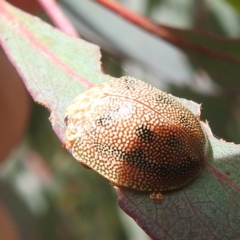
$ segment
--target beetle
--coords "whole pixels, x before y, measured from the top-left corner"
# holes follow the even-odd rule
[[[77,96],[66,110],[65,118],[66,130],[65,147],[72,150],[73,156],[85,166],[94,170],[110,181],[113,185],[130,188],[140,191],[149,191],[151,199],[163,199],[162,191],[177,189],[187,184],[197,177],[203,169],[207,161],[209,150],[209,142],[198,118],[189,110],[170,95],[140,80],[127,76],[100,84]]]

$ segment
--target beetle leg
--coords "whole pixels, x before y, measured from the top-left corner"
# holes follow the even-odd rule
[[[153,192],[150,194],[150,198],[154,200],[160,201],[165,197],[159,192]]]

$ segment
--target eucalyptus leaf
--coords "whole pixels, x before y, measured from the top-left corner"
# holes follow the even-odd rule
[[[128,214],[154,239],[240,239],[240,176],[239,172],[240,166],[240,146],[214,138],[207,124],[202,123],[210,141],[212,152],[205,169],[195,181],[178,190],[164,193],[164,199],[159,202],[150,199],[148,194],[116,187],[120,206]],[[50,120],[54,130],[62,142],[64,141],[65,126],[63,117],[66,108],[77,95],[96,84],[111,80],[110,76],[104,75],[100,70],[100,53],[98,47],[85,41],[68,36],[38,19],[23,12],[13,7],[5,1],[0,2],[0,42],[2,47],[22,78],[28,90],[35,101],[51,110]],[[200,114],[200,107],[188,100],[179,100],[193,111],[196,115]],[[213,51],[218,52],[217,45]],[[192,37],[198,37],[192,32]]]

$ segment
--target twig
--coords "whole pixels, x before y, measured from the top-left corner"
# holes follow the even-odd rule
[[[240,59],[232,55],[214,49],[207,46],[203,46],[197,43],[194,43],[181,36],[180,35],[181,30],[168,27],[154,23],[148,19],[126,8],[120,4],[112,0],[94,0],[98,3],[113,11],[136,25],[141,28],[165,40],[182,49],[189,51],[193,51],[195,54],[198,53],[219,59],[227,60],[231,62],[240,65]],[[215,36],[212,37],[219,41],[221,40],[229,42],[232,40],[223,40]]]
[[[61,9],[58,5],[55,0],[37,0],[42,7],[46,12],[49,17],[52,21],[56,27],[57,27],[65,33],[72,36],[77,37],[79,37],[79,35],[71,23],[67,18]]]

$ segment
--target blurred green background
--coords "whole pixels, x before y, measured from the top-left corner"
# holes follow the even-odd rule
[[[26,130],[23,137],[7,153],[0,169],[0,218],[2,222],[0,228],[6,239],[65,240],[71,239],[104,240],[123,240],[148,239],[144,232],[138,227],[119,209],[115,192],[108,182],[93,171],[85,169],[70,156],[61,146],[60,142],[52,130],[48,118],[50,114],[47,110],[33,102],[27,97],[29,103],[26,120]],[[87,40],[101,46],[102,50],[102,66],[105,73],[118,77],[125,75],[133,76],[148,82],[179,97],[189,99],[202,104],[202,112],[201,119],[208,120],[214,134],[218,137],[236,143],[240,142],[240,118],[238,89],[234,91],[211,79],[206,71],[198,66],[191,63],[182,51],[171,45],[158,39],[120,19],[100,6],[90,1],[63,0],[58,2],[66,14],[73,23],[81,36]],[[238,38],[240,33],[239,3],[233,1],[169,0],[118,0],[124,5],[134,11],[142,14],[157,22],[182,29],[194,29],[200,31],[206,31],[224,37]],[[47,16],[42,12],[35,9],[37,15],[50,22]]]

